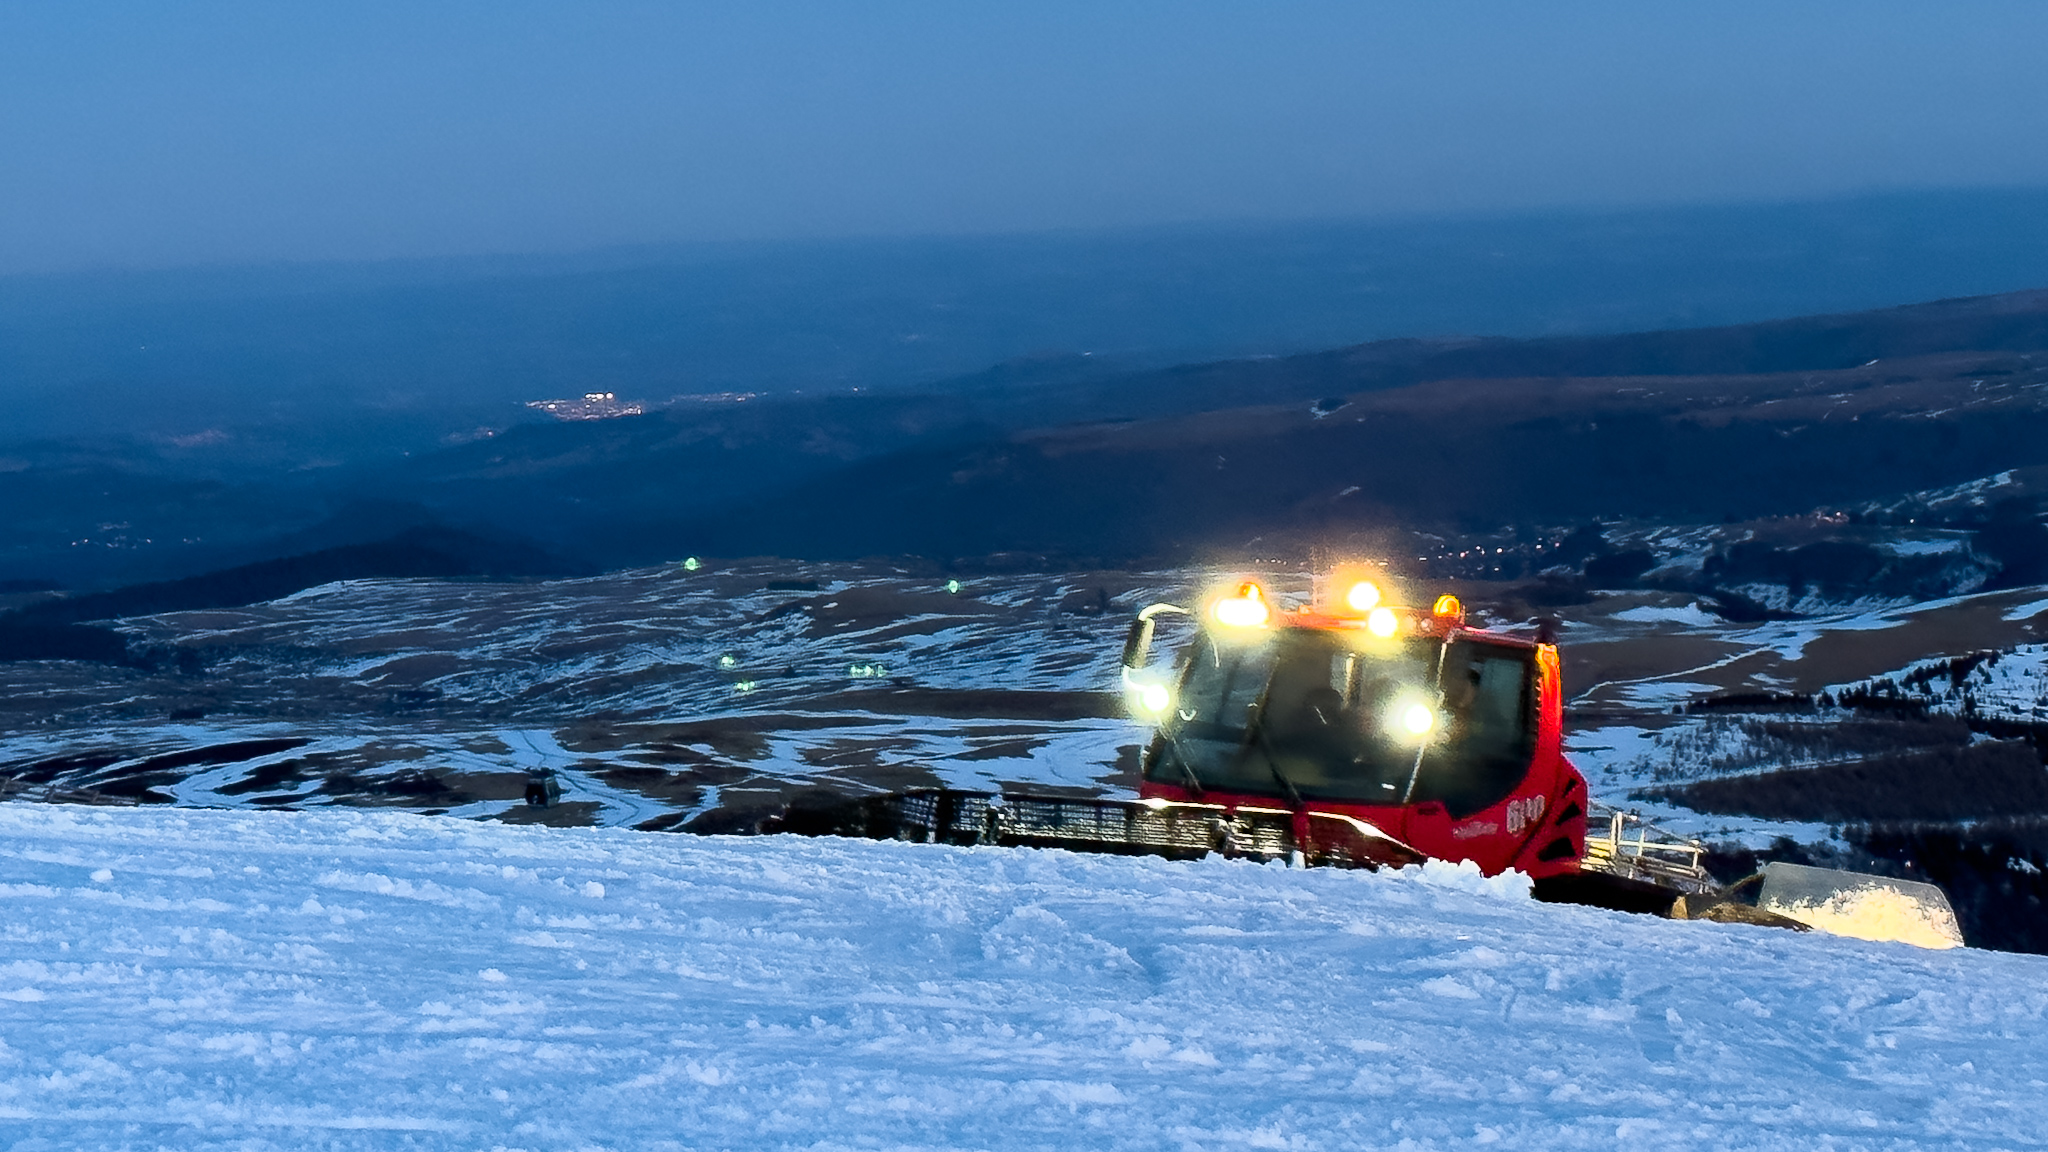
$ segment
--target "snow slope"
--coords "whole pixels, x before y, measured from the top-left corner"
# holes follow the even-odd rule
[[[605,829],[547,829],[385,813],[86,809],[0,804],[0,1148],[987,1148],[1346,1149],[1369,1148],[2034,1148],[2048,1141],[2048,958],[1959,950],[1942,953],[1732,925],[1674,923],[1530,903],[1523,886],[1446,866],[1384,874],[790,838],[706,839]]]

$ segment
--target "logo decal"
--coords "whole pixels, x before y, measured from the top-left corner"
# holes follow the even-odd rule
[[[1546,798],[1539,795],[1530,798],[1510,801],[1507,806],[1505,819],[1509,834],[1518,835],[1539,822],[1546,808]]]

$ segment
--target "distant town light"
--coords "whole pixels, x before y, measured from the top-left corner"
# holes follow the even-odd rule
[[[692,556],[687,558],[682,562],[682,566],[686,571],[693,572],[698,571],[702,565],[698,558]]]
[[[586,392],[578,399],[555,399],[528,401],[526,407],[545,412],[561,420],[593,420],[642,415],[647,411],[647,405],[639,401],[620,401],[614,392]]]

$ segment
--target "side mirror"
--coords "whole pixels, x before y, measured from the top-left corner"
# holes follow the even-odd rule
[[[1126,637],[1121,662],[1125,668],[1133,670],[1142,669],[1147,662],[1154,631],[1154,622],[1151,617],[1142,615],[1132,622]]]

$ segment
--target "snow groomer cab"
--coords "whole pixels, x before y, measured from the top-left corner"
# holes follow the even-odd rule
[[[1160,603],[1144,610],[1132,626],[1122,658],[1127,701],[1135,716],[1155,729],[1141,763],[1140,802],[1156,809],[1208,808],[1225,824],[1237,814],[1290,818],[1295,846],[1307,862],[1398,865],[1430,858],[1473,862],[1489,876],[1513,868],[1540,879],[1577,873],[1585,851],[1587,794],[1584,779],[1562,754],[1562,702],[1557,647],[1549,635],[1522,636],[1467,626],[1463,604],[1453,595],[1435,596],[1427,608],[1391,603],[1384,578],[1339,573],[1303,608],[1284,610],[1257,581],[1234,581],[1194,610]],[[1170,616],[1192,617],[1193,633],[1170,668],[1150,667],[1155,626]]]

